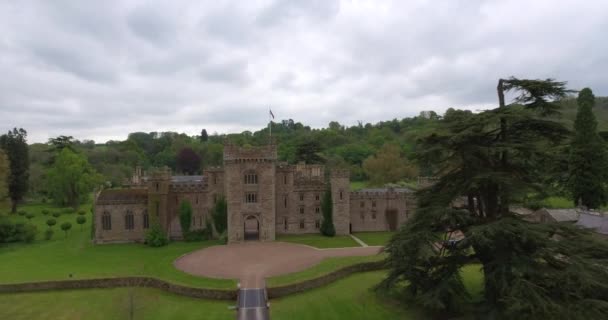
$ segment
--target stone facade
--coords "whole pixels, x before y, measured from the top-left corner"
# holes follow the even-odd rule
[[[292,165],[277,161],[277,149],[275,144],[258,147],[243,147],[227,144],[224,148],[224,166],[206,169],[202,176],[173,176],[168,169],[155,169],[147,173],[137,168],[127,188],[118,190],[103,190],[98,194],[95,204],[95,220],[96,226],[95,239],[96,243],[115,242],[143,241],[145,232],[153,222],[157,221],[172,240],[183,238],[178,215],[179,204],[186,200],[193,206],[192,230],[205,228],[206,222],[211,220],[210,212],[217,200],[224,195],[228,208],[228,228],[227,235],[229,242],[239,242],[247,240],[273,241],[278,234],[318,233],[322,222],[321,203],[324,192],[329,189],[332,194],[334,224],[338,235],[346,235],[352,232],[396,230],[411,215],[415,202],[411,191],[403,188],[367,189],[350,192],[349,172],[345,170],[334,170],[327,176],[323,165],[300,164]]]

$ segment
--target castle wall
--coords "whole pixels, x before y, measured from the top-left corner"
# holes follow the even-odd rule
[[[147,211],[147,204],[144,202],[132,203],[121,201],[115,201],[111,202],[106,202],[95,206],[95,243],[127,242],[132,242],[143,241],[145,230],[143,223],[143,216]],[[128,230],[125,227],[127,211],[133,214],[134,229]],[[107,230],[103,228],[103,220],[104,213],[110,215],[111,219],[111,229]]]
[[[398,192],[389,188],[387,189],[380,189],[376,191],[368,191],[352,192],[350,195],[350,208],[351,232],[394,231],[407,221],[412,212],[408,206],[408,199],[410,194],[406,192]]]
[[[346,170],[335,170],[331,172],[330,180],[332,197],[333,207],[333,221],[336,232],[336,235],[346,235],[350,234],[350,187],[349,172]]]

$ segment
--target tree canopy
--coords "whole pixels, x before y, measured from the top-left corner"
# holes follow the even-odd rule
[[[377,154],[369,157],[363,162],[363,169],[369,180],[372,185],[381,186],[388,183],[392,183],[415,178],[418,176],[417,166],[409,161],[408,159],[402,156],[398,146],[393,144],[386,144],[379,150]]]
[[[551,146],[562,143],[570,134],[564,126],[545,117],[559,110],[553,102],[568,92],[564,83],[551,80],[521,80],[512,78],[498,82],[499,108],[474,114],[461,114],[454,118],[441,120],[437,129],[421,141],[418,158],[422,162],[431,162],[439,180],[429,188],[419,191],[418,209],[411,219],[388,244],[386,249],[390,271],[382,287],[406,286],[404,296],[438,312],[456,312],[467,297],[460,271],[463,266],[478,262],[484,275],[483,303],[475,310],[485,318],[506,319],[586,319],[599,318],[608,311],[608,269],[608,245],[589,232],[567,224],[540,224],[528,222],[510,211],[512,204],[543,187],[539,184],[540,164],[554,157]],[[503,94],[507,89],[515,92],[517,105],[506,105]],[[463,240],[449,241],[456,232],[464,235]]]
[[[59,205],[68,205],[76,209],[82,203],[97,184],[101,182],[101,177],[89,163],[84,155],[73,151],[69,148],[64,148],[57,157],[54,164],[48,171],[48,185],[49,193],[53,200]]]
[[[10,166],[8,158],[2,149],[0,149],[0,210],[1,210],[8,206],[9,198],[8,185],[8,181],[10,174]]]
[[[201,168],[201,158],[193,149],[189,148],[184,148],[177,154],[177,169],[181,172],[187,174],[193,174],[200,173]]]

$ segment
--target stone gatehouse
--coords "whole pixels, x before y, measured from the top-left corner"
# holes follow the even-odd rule
[[[321,200],[325,191],[331,189],[333,206],[333,219],[337,234],[346,235],[352,232],[395,230],[406,221],[414,209],[415,202],[411,190],[403,188],[389,188],[367,189],[351,192],[348,170],[334,170],[327,174],[323,165],[300,164],[292,165],[277,161],[277,149],[275,144],[258,147],[241,147],[229,144],[224,147],[224,166],[206,169],[200,176],[174,176],[168,168],[152,169],[147,174],[137,168],[128,186],[122,189],[109,189],[101,191],[95,199],[95,243],[143,241],[145,233],[153,221],[157,221],[171,239],[180,240],[182,235],[178,214],[179,203],[186,200],[192,205],[193,213],[191,225],[193,230],[205,228],[206,221],[211,221],[210,212],[216,201],[222,196],[226,198],[228,209],[228,239],[230,243],[248,240],[273,241],[277,234],[293,234],[318,233],[322,221]]]

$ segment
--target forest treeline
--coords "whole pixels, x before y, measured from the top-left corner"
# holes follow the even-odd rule
[[[373,124],[361,121],[355,126],[346,126],[333,120],[326,128],[316,129],[291,119],[272,122],[272,136],[278,145],[278,160],[294,163],[301,161],[312,162],[322,162],[328,165],[349,168],[352,181],[366,181],[368,185],[380,185],[410,180],[419,175],[429,175],[433,168],[411,160],[418,146],[418,140],[433,132],[441,119],[458,110],[449,109],[442,115],[429,111],[423,111],[417,116],[378,122]],[[266,144],[269,140],[269,127],[255,131],[246,131],[230,134],[207,133],[203,127],[200,135],[193,136],[176,132],[131,132],[125,141],[111,141],[101,144],[88,140],[80,140],[64,136],[50,139],[48,143],[36,143],[29,145],[30,169],[30,196],[47,195],[47,171],[58,150],[68,146],[77,152],[85,155],[91,165],[110,186],[119,186],[132,175],[134,167],[139,165],[146,169],[151,167],[168,166],[176,173],[197,174],[201,169],[222,164],[223,145],[228,141],[243,146],[249,145],[254,146]],[[600,130],[608,130],[608,97],[598,97],[594,111],[598,119]],[[562,101],[561,120],[571,127],[577,111],[576,98],[569,97]]]

